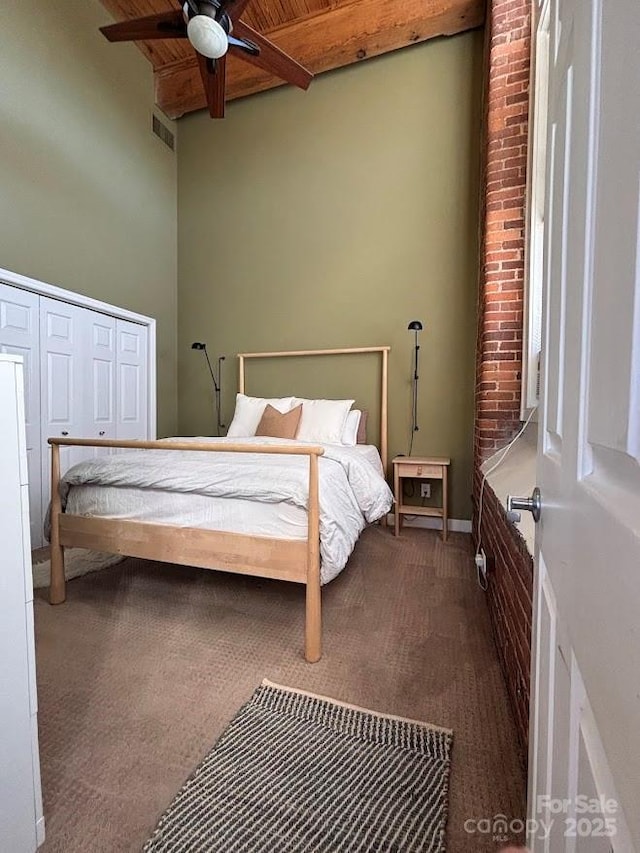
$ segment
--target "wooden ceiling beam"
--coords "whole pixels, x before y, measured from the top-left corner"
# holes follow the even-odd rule
[[[480,26],[484,23],[485,0],[350,0],[327,10],[288,23],[264,33],[282,49],[316,74],[344,66],[437,36],[450,35]],[[195,56],[155,69],[156,104],[171,118],[178,118],[186,113],[206,107],[206,102]],[[282,81],[232,56],[227,61],[227,100],[242,97],[281,85]]]

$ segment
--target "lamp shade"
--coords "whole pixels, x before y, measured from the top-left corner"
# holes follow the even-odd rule
[[[196,342],[192,343],[191,348],[195,350],[202,350],[206,349],[206,344],[199,342]]]
[[[409,324],[407,328],[411,331],[421,331],[423,328],[423,324],[418,320],[414,320],[409,323]]]

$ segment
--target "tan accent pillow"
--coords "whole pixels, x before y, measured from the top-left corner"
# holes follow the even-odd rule
[[[368,412],[367,410],[362,410],[358,428],[357,437],[357,444],[366,444],[367,442],[366,428],[367,424]]]
[[[275,437],[285,439],[295,439],[302,412],[302,404],[299,405],[287,412],[282,413],[268,403],[264,411],[255,433],[256,436],[264,436]]]

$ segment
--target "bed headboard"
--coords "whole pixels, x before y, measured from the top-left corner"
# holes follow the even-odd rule
[[[245,363],[247,359],[257,359],[314,356],[330,356],[371,353],[379,355],[381,359],[380,414],[380,437],[379,448],[385,475],[387,474],[388,462],[388,357],[391,346],[371,347],[288,351],[252,353],[238,353],[239,373],[239,380],[238,385],[240,393],[245,393]]]

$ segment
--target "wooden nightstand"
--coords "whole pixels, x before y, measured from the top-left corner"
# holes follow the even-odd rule
[[[451,459],[442,457],[416,457],[398,456],[393,459],[395,511],[395,536],[399,535],[402,514],[417,515],[442,518],[443,522],[442,535],[445,542],[448,534],[448,468]],[[442,480],[442,507],[430,507],[407,505],[402,503],[403,496],[402,483],[403,478],[438,480]]]

